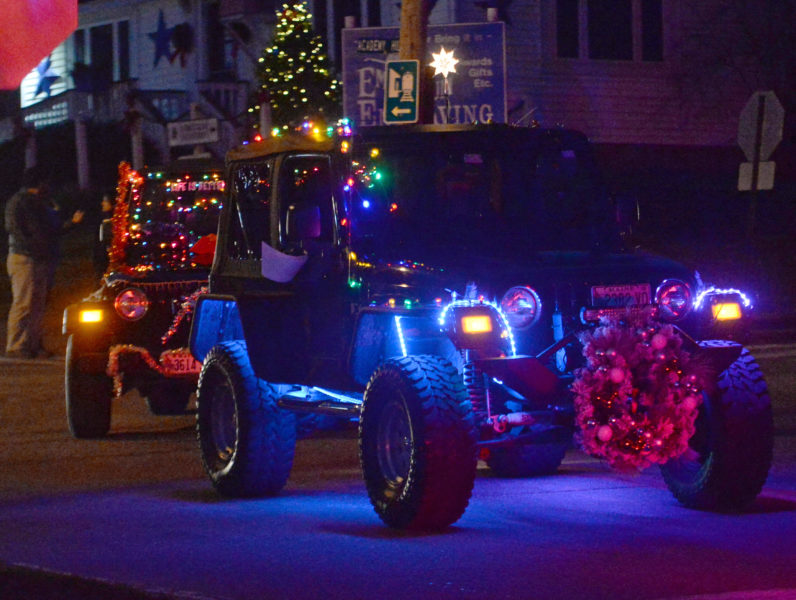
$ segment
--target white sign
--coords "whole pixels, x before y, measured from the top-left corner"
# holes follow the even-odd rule
[[[773,91],[758,91],[753,94],[741,112],[739,122],[738,143],[749,161],[764,161],[768,159],[782,138],[784,118],[784,109]]]
[[[772,190],[774,185],[775,165],[775,161],[758,162],[758,168],[757,181],[754,190]],[[739,172],[738,187],[738,191],[753,191],[753,169],[754,163],[750,162],[745,162],[740,164]]]
[[[200,119],[198,120],[183,121],[173,122],[168,124],[168,137],[170,146],[192,145],[217,142],[219,138],[218,131],[218,119]]]

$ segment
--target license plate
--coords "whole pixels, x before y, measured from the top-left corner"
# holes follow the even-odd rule
[[[198,374],[202,368],[202,363],[194,359],[187,349],[180,349],[178,350],[168,350],[163,352],[160,357],[160,364],[165,373],[169,375],[185,375]]]
[[[647,305],[651,303],[650,284],[627,284],[625,285],[593,286],[591,291],[592,301],[592,305],[596,307],[622,307],[634,305]]]

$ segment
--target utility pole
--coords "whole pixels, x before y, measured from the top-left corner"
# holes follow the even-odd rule
[[[433,70],[425,64],[426,50],[427,28],[429,12],[429,0],[403,0],[401,5],[400,39],[399,59],[404,60],[418,60],[420,66],[418,76],[418,97],[418,123],[427,124],[433,123],[434,104],[433,87]]]

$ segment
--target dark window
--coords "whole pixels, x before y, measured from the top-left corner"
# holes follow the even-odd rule
[[[291,246],[296,242],[312,239],[332,243],[334,230],[333,193],[330,163],[327,156],[294,156],[286,159],[280,170],[280,182],[279,193],[281,204],[280,226],[283,245]],[[318,227],[310,226],[316,222]]]
[[[631,0],[589,0],[587,16],[588,20],[589,59],[633,60],[632,23],[632,9]]]
[[[97,91],[108,88],[113,80],[113,53],[111,50],[113,47],[113,39],[112,24],[91,27],[90,31],[91,63],[95,89]]]
[[[577,58],[579,54],[579,29],[578,8],[579,0],[558,0],[556,6],[557,56],[563,58]]]
[[[130,78],[130,50],[129,27],[129,21],[122,21],[118,23],[118,50],[119,72],[119,80],[124,81]]]
[[[85,64],[85,29],[79,29],[74,32],[74,62],[79,63]]]
[[[233,208],[229,230],[228,249],[231,258],[261,258],[261,242],[270,243],[270,207],[272,162],[268,163],[241,165],[236,168],[233,175]]]
[[[662,0],[642,0],[641,7],[642,43],[642,60],[647,61],[663,61],[662,4]]]
[[[370,27],[381,26],[381,4],[379,0],[368,0],[367,6],[367,10],[368,22],[366,25]]]

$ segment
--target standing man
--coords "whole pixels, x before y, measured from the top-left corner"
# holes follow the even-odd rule
[[[42,326],[47,296],[54,264],[59,254],[60,236],[65,227],[79,223],[83,216],[82,211],[77,211],[72,215],[71,222],[64,223],[56,206],[51,202],[47,183],[48,177],[42,167],[36,166],[25,171],[21,189],[7,202],[5,214],[5,226],[9,235],[8,244],[7,270],[11,281],[13,299],[8,317],[6,356],[13,358],[26,358],[47,357],[51,354],[42,347]]]

